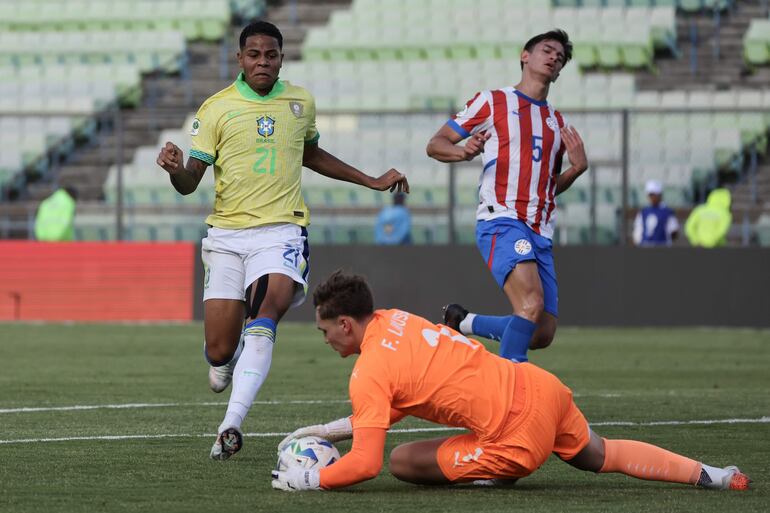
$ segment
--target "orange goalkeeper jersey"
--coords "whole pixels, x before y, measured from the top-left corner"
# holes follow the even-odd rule
[[[480,344],[443,325],[436,325],[421,317],[399,310],[378,310],[366,329],[360,355],[351,374],[349,389],[353,412],[352,421],[354,432],[353,449],[335,464],[321,470],[321,486],[326,489],[349,485],[375,476],[382,464],[386,429],[403,416],[410,415],[440,424],[472,430],[481,442],[494,440],[504,427],[513,403],[515,371],[513,363],[489,352]]]
[[[513,400],[515,373],[514,364],[487,351],[484,346],[443,325],[436,325],[421,317],[399,310],[378,310],[366,330],[359,357],[351,374],[349,389],[353,412],[352,423],[354,428],[389,428],[392,408],[406,414],[444,425],[470,429],[476,433],[481,441],[494,439],[507,419]]]

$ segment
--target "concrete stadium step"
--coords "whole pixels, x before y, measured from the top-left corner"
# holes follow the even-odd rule
[[[301,46],[307,31],[309,27],[321,25],[327,23],[332,12],[336,10],[350,8],[351,0],[326,0],[322,2],[307,0],[299,0],[292,5],[288,4],[279,5],[268,9],[265,19],[278,26],[284,37],[284,45],[283,49],[286,60],[297,60],[301,58]]]
[[[350,7],[351,0],[327,0],[323,2],[319,2],[310,0],[303,0],[289,4],[279,5],[268,9],[266,19],[275,24],[283,31],[283,26],[289,25],[300,22],[304,24],[322,24],[327,21],[332,11],[338,9],[346,9]]]
[[[58,185],[60,187],[72,187],[77,190],[78,196],[77,201],[84,201],[103,200],[103,195],[101,184],[87,183],[78,182],[73,180],[63,178]],[[33,202],[39,202],[51,195],[58,187],[51,183],[35,183],[28,186],[28,201]]]
[[[719,87],[758,87],[764,85],[770,76],[766,71],[760,69],[752,73],[746,69],[743,60],[743,36],[748,28],[751,19],[768,17],[766,9],[758,0],[740,0],[734,9],[721,15],[719,32],[715,31],[715,20],[713,12],[705,11],[693,14],[677,12],[677,43],[680,54],[679,58],[657,57],[655,63],[657,69],[654,73],[642,72],[637,74],[637,86],[641,89],[665,90],[686,88],[701,89],[707,84]],[[691,49],[691,27],[697,28],[697,70],[694,74],[690,69]],[[720,53],[718,59],[714,52],[717,36],[720,44]]]

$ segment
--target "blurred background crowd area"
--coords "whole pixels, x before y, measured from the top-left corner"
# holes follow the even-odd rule
[[[73,240],[198,241],[205,232],[204,219],[213,202],[213,173],[209,170],[196,193],[179,196],[155,161],[161,144],[172,140],[188,154],[190,128],[196,109],[208,97],[231,83],[237,74],[237,38],[243,26],[256,18],[271,21],[283,31],[285,57],[281,78],[309,89],[316,99],[321,147],[374,176],[393,166],[407,174],[413,190],[404,203],[411,215],[411,244],[473,243],[480,161],[447,166],[428,158],[424,150],[430,136],[477,91],[514,85],[520,78],[519,54],[527,38],[556,27],[566,30],[575,44],[574,58],[551,89],[549,100],[582,133],[591,169],[557,200],[559,208],[555,244],[632,245],[635,218],[648,203],[651,183],[682,225],[713,190],[727,191],[730,224],[721,245],[770,247],[770,157],[767,152],[770,123],[770,20],[767,0],[478,0],[471,11],[461,0],[154,0],[0,0],[0,239],[32,239],[40,201],[63,189],[76,201]],[[376,217],[391,201],[389,196],[333,181],[305,169],[302,187],[312,214],[311,244],[374,244]],[[689,244],[682,234],[673,245]]]

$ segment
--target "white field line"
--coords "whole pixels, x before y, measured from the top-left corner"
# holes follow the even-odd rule
[[[177,433],[179,434],[154,434],[83,436],[69,437],[5,440],[0,440],[0,445],[76,441],[90,441],[99,440],[103,441],[175,438],[213,438],[217,435],[213,433],[199,434]],[[640,422],[622,421],[610,421],[591,423],[590,426],[673,426],[696,425],[731,424],[761,424],[770,423],[770,415],[757,418],[711,419],[707,420],[663,421]],[[423,428],[392,429],[388,432],[396,434],[410,433],[459,431],[463,428],[443,427],[429,427]],[[244,433],[245,437],[263,438],[268,437],[285,437],[289,432],[262,432],[260,433]]]
[[[114,404],[90,405],[80,405],[53,407],[27,407],[0,409],[0,414],[41,412],[60,411],[76,411],[106,409],[131,409],[154,408],[213,406],[226,406],[228,402],[200,402],[196,403],[136,403]],[[254,401],[253,405],[280,405],[303,404],[339,404],[348,403],[351,401],[339,399],[341,400],[286,400],[264,401]]]
[[[194,403],[135,403],[113,404],[89,405],[56,406],[48,407],[24,407],[0,409],[0,414],[30,413],[41,412],[66,411],[81,411],[107,409],[133,409],[156,408],[191,407],[220,406],[226,406],[228,402],[200,402]],[[254,401],[253,405],[292,405],[297,404],[301,405],[312,404],[343,404],[351,402],[345,399],[329,399],[327,400],[290,400]],[[598,394],[574,394],[574,397],[590,397],[613,398],[621,397],[621,394],[613,393],[602,393]]]

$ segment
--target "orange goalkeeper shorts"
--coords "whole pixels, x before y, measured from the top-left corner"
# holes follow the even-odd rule
[[[590,437],[588,424],[582,413],[574,403],[571,390],[563,384],[552,374],[531,364],[516,364],[516,375],[514,401],[505,427],[495,440],[481,442],[474,432],[450,437],[437,450],[438,465],[449,481],[461,482],[479,479],[506,478],[520,478],[529,475],[543,464],[552,452],[564,460],[570,460],[588,444]]]

